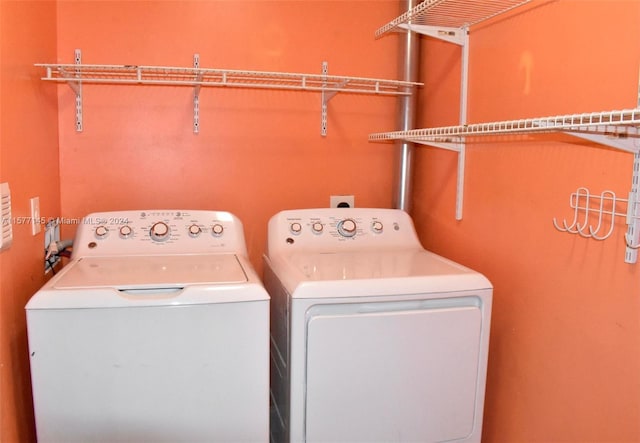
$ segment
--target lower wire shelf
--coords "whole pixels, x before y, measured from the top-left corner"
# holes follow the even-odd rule
[[[376,142],[400,140],[458,152],[458,172],[456,202],[456,219],[461,220],[463,203],[465,156],[466,144],[478,138],[489,136],[522,135],[541,133],[564,133],[600,145],[634,154],[631,190],[627,199],[619,198],[611,191],[604,191],[598,195],[593,195],[585,188],[580,188],[570,196],[570,205],[574,212],[573,220],[569,223],[565,220],[561,223],[554,219],[553,224],[558,230],[598,240],[603,240],[610,237],[613,230],[615,217],[625,217],[627,223],[625,262],[636,264],[640,240],[640,108],[617,110],[481,123],[472,124],[376,133],[370,135],[368,140]],[[621,204],[627,205],[625,211],[620,208]]]

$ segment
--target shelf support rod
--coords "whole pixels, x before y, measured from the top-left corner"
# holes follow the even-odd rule
[[[461,27],[462,36],[460,36],[461,40],[461,76],[460,99],[460,116],[459,114],[460,125],[467,125],[468,83],[469,61],[469,37],[468,26]],[[460,142],[458,153],[458,162],[455,219],[462,220],[463,214],[464,183],[465,167],[466,145],[464,137]]]
[[[76,132],[83,132],[83,109],[82,88],[82,84],[80,80],[76,82],[68,82],[69,86],[74,90],[76,96],[75,99],[75,122]],[[74,61],[76,65],[81,65],[82,61],[82,53],[80,49],[76,49],[74,52]],[[80,70],[77,67],[75,75],[77,79],[81,77]]]
[[[628,199],[627,214],[627,231],[625,237],[626,248],[625,251],[625,262],[633,264],[637,262],[637,257],[640,241],[640,142],[637,138],[634,143],[635,148],[632,175],[632,184]],[[640,109],[640,79],[639,79],[637,103],[636,107]]]
[[[461,46],[461,69],[460,92],[459,119],[459,126],[466,126],[467,120],[468,87],[469,55],[469,34],[468,25],[461,28],[451,28],[408,24],[400,26],[407,29]],[[463,137],[459,143],[416,142],[458,152],[458,158],[456,188],[456,199],[455,216],[456,220],[462,220],[463,215],[464,183],[466,152],[466,144]]]
[[[194,88],[194,92],[193,105],[194,106],[193,113],[193,130],[194,134],[199,134],[199,97],[201,86],[200,84],[196,84]],[[199,69],[199,54],[195,53],[193,57],[193,65],[195,69]],[[195,80],[198,83],[202,81],[203,75],[202,73],[197,73]]]
[[[627,231],[625,237],[626,246],[625,253],[625,262],[632,264],[637,262],[637,258],[640,240],[640,163],[640,153],[636,152],[634,155],[632,179],[632,184],[628,199],[627,214]]]
[[[465,171],[466,147],[464,143],[462,143],[459,148],[458,157],[457,185],[456,192],[456,209],[455,220],[462,220],[463,208],[464,187]]]

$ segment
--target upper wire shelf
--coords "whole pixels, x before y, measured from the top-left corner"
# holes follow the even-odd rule
[[[515,8],[530,2],[532,0],[477,0],[473,1],[465,0],[426,0],[380,28],[375,32],[375,36],[379,37],[390,31],[394,31],[399,28],[415,30],[410,25],[436,26],[440,27],[459,28],[472,26]]]
[[[103,84],[125,84],[206,87],[231,87],[296,90],[301,91],[338,92],[385,95],[411,95],[411,87],[423,85],[421,83],[371,78],[313,74],[196,68],[128,65],[57,64],[35,64],[46,69],[46,75],[41,79],[46,81]]]

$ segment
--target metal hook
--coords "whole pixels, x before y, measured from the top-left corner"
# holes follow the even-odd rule
[[[630,235],[627,233],[626,232],[624,236],[625,240],[625,243],[626,247],[631,249],[636,250],[640,249],[640,244],[634,246],[632,241],[630,239]]]
[[[590,225],[589,230],[591,237],[597,240],[604,240],[610,237],[613,231],[615,223],[614,222],[614,216],[616,205],[616,196],[614,192],[606,190],[601,193],[600,198],[600,205],[598,213],[598,224],[595,230]],[[611,214],[611,220],[608,232],[602,236],[596,234],[601,230],[602,226],[603,216],[604,213]],[[608,199],[612,201],[612,208],[611,212],[605,212],[605,200]]]
[[[584,208],[584,224],[576,223],[577,233],[584,238],[590,238],[591,234],[588,232],[589,224],[589,216],[591,195],[587,188],[582,187],[577,189],[576,196],[576,212]],[[584,191],[585,203],[583,208],[580,205],[581,191]]]
[[[581,228],[578,222],[579,214],[579,203],[582,192],[586,196],[587,204],[589,197],[589,192],[587,188],[581,187],[574,193],[570,195],[570,207],[574,209],[574,213],[572,222],[569,226],[565,218],[562,222],[562,228],[558,223],[555,217],[552,220],[555,227],[559,230],[563,232],[576,233],[580,233]]]

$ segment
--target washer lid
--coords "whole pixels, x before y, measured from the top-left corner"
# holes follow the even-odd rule
[[[52,285],[56,289],[70,289],[115,288],[121,290],[170,288],[182,288],[192,285],[216,285],[244,283],[248,281],[247,275],[235,254],[195,254],[193,255],[169,255],[102,257],[85,257],[69,265],[71,267]]]

